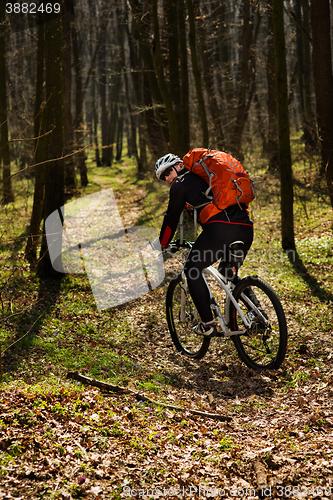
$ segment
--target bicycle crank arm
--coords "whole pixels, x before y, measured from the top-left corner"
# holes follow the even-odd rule
[[[247,331],[248,330],[231,331],[228,328],[227,330],[222,332],[222,336],[224,337],[228,337],[241,335],[246,333]]]

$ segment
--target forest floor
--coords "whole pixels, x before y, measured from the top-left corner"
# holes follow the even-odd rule
[[[164,306],[167,284],[180,264],[175,260],[166,260],[166,278],[162,284],[144,297],[105,311],[96,310],[87,275],[67,275],[61,280],[39,280],[23,259],[25,236],[13,237],[20,220],[23,230],[28,222],[29,206],[24,210],[17,204],[2,215],[0,265],[2,370],[3,374],[0,405],[0,499],[137,498],[300,498],[333,499],[333,418],[332,407],[333,385],[333,311],[332,304],[333,246],[331,209],[321,195],[305,198],[303,189],[296,190],[295,228],[298,252],[303,266],[294,266],[279,249],[279,213],[277,180],[267,178],[252,209],[256,227],[256,238],[241,275],[258,274],[271,283],[281,299],[287,317],[289,340],[286,360],[278,370],[255,372],[240,362],[231,341],[213,340],[206,356],[200,362],[186,358],[173,349],[165,318]],[[109,183],[107,169],[95,169],[91,191],[113,186],[124,225],[145,224],[160,227],[168,191],[147,182],[128,181],[120,176],[117,185]],[[109,392],[67,378],[74,371],[91,378],[125,388],[123,392]],[[208,416],[193,415],[189,410],[199,410]],[[181,406],[181,412],[167,406]]]

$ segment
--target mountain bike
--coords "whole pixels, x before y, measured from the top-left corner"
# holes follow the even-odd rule
[[[228,273],[224,275],[212,266],[207,267],[203,273],[210,295],[211,308],[217,323],[219,337],[224,339],[231,338],[236,348],[239,358],[250,368],[255,370],[276,369],[281,365],[285,357],[287,346],[287,326],[284,311],[279,299],[272,287],[258,276],[249,276],[239,280],[235,286],[232,282],[242,261],[240,248],[243,242],[234,242],[229,248],[229,253],[232,257],[227,267]],[[188,290],[185,273],[183,271],[169,282],[166,297],[166,313],[167,321],[173,343],[178,351],[187,356],[194,359],[201,359],[207,352],[212,339],[200,335],[194,332],[193,327],[201,320]],[[192,246],[191,241],[181,244],[177,241],[170,243],[169,252],[174,253],[183,248],[188,252]]]

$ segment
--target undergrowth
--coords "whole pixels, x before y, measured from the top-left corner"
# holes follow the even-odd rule
[[[0,240],[0,339],[2,350],[3,384],[38,384],[44,381],[60,385],[68,370],[80,371],[93,377],[123,383],[134,378],[155,392],[167,379],[164,368],[149,365],[140,353],[150,335],[160,327],[166,332],[164,316],[165,282],[146,297],[103,311],[97,310],[86,274],[66,275],[59,281],[38,279],[34,268],[24,260],[24,249],[32,204],[33,178],[14,176],[15,203],[1,207]],[[333,256],[332,213],[328,199],[318,187],[318,159],[306,157],[295,138],[293,150],[294,159],[295,197],[294,211],[297,252],[287,255],[281,250],[280,235],[279,181],[276,173],[267,172],[266,161],[249,153],[246,163],[252,175],[260,175],[263,181],[257,185],[257,197],[250,207],[250,212],[255,224],[255,239],[240,275],[257,274],[273,285],[286,309],[290,336],[288,357],[291,361],[297,354],[301,344],[317,346],[318,336],[332,333]],[[134,159],[125,158],[109,167],[95,167],[92,160],[88,160],[89,186],[85,189],[78,189],[74,197],[80,197],[107,188],[112,188],[116,196],[119,211],[126,225],[148,225],[156,229],[160,227],[168,198],[168,188],[153,178],[152,171],[143,179],[138,180]],[[194,239],[192,222],[185,217],[185,239]],[[324,350],[322,362],[326,359]]]

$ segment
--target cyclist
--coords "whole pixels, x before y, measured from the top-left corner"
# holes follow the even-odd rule
[[[203,230],[195,242],[186,261],[184,270],[187,278],[189,291],[202,321],[194,327],[194,331],[198,334],[209,337],[213,337],[218,335],[215,321],[211,312],[209,292],[202,275],[204,269],[220,260],[219,272],[227,272],[227,265],[229,261],[229,245],[236,241],[241,241],[245,244],[242,249],[245,257],[253,241],[253,223],[249,217],[247,206],[235,204],[228,207],[211,216],[202,226]],[[167,183],[170,187],[169,202],[160,233],[160,243],[162,248],[167,247],[175,234],[181,213],[187,203],[194,207],[200,212],[207,203],[206,191],[208,187],[207,183],[200,177],[185,168],[182,160],[176,155],[169,153],[160,158],[155,165],[155,171],[157,178]],[[234,283],[240,278],[235,277]]]

